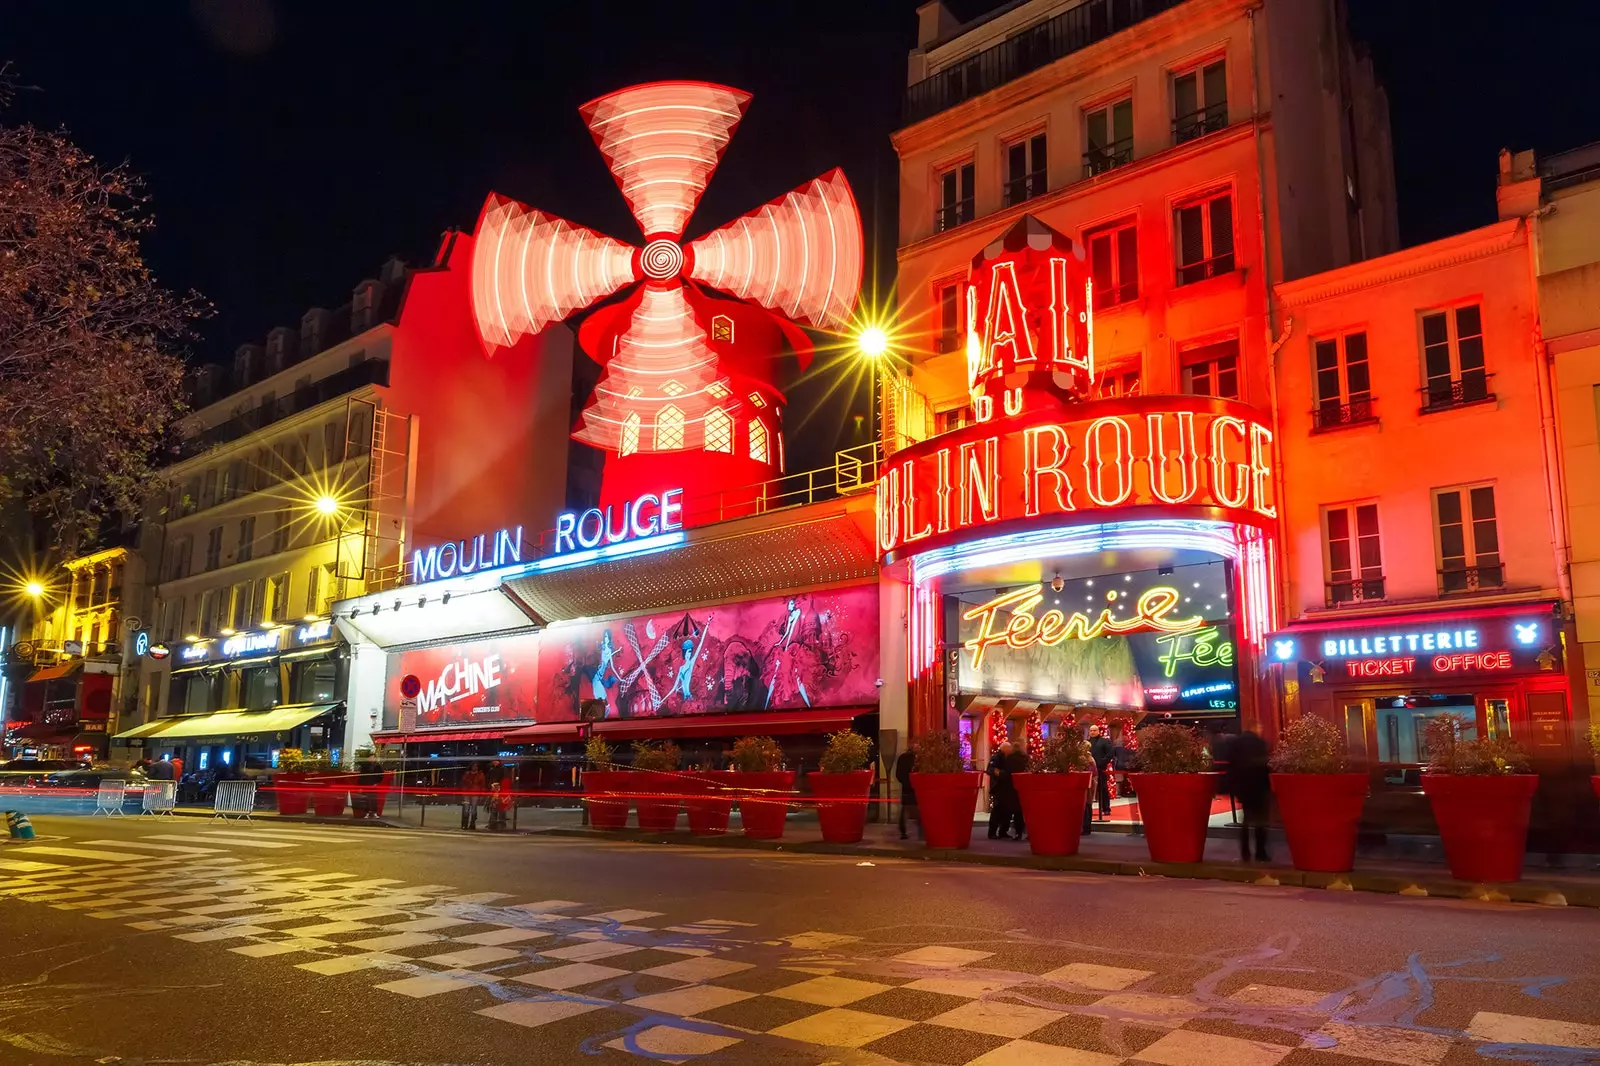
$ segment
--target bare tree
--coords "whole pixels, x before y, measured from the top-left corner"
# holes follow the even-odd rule
[[[176,347],[190,336],[190,323],[208,310],[196,294],[177,297],[157,285],[141,256],[138,237],[152,225],[142,184],[126,165],[105,169],[65,135],[24,125],[0,125],[0,506],[15,520],[25,518],[33,548],[66,554],[93,540],[109,520],[134,516],[148,491],[155,457],[170,422],[180,411],[183,364]],[[0,106],[8,102],[5,71],[0,68]]]

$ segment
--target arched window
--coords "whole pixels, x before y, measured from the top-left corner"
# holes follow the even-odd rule
[[[621,434],[618,450],[618,457],[625,457],[638,451],[640,437],[641,419],[637,411],[627,415],[622,423]]]
[[[680,409],[670,404],[660,408],[657,417],[654,446],[655,450],[676,450],[684,447],[685,437],[684,414]]]
[[[767,428],[759,418],[753,418],[749,426],[749,454],[751,459],[763,463],[769,462],[769,442]]]
[[[733,453],[733,417],[724,409],[712,409],[706,415],[704,421],[704,447],[706,451],[729,453]]]

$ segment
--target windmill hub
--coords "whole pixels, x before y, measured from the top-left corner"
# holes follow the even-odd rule
[[[645,278],[656,281],[666,281],[675,278],[684,270],[684,251],[677,242],[667,238],[656,238],[648,242],[640,252],[640,271]]]

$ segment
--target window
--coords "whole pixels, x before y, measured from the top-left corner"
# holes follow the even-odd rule
[[[239,464],[235,461],[222,469],[219,487],[219,501],[224,503],[229,501],[239,494]]]
[[[1133,159],[1132,106],[1131,99],[1124,99],[1085,113],[1085,134],[1084,177],[1090,177],[1127,163]]]
[[[191,570],[193,547],[192,537],[183,536],[175,539],[172,547],[167,569],[169,579],[176,580],[189,576]]]
[[[369,403],[352,403],[350,408],[347,456],[360,456],[368,453],[372,446],[374,410]]]
[[[197,635],[208,636],[215,632],[217,627],[216,611],[218,596],[217,590],[207,590],[201,592],[198,598],[196,628]]]
[[[1377,507],[1374,502],[1323,508],[1323,524],[1328,605],[1384,598],[1384,589]]]
[[[1235,268],[1231,194],[1224,192],[1181,205],[1175,211],[1175,230],[1177,257],[1177,285],[1181,286],[1232,272]]]
[[[965,404],[934,412],[933,417],[935,435],[946,433],[963,427],[972,423],[972,412],[970,406]]]
[[[727,411],[720,409],[713,409],[707,413],[704,422],[704,447],[706,451],[729,453],[733,453],[733,419]]]
[[[248,710],[265,710],[280,703],[280,671],[277,663],[272,663],[244,670],[241,679],[241,702]]]
[[[1047,191],[1047,144],[1045,135],[1040,133],[1006,146],[1006,180],[1004,201],[1007,206],[1022,202],[1041,195]]]
[[[223,526],[215,526],[208,532],[205,561],[206,570],[213,570],[220,566]]]
[[[965,344],[964,337],[965,330],[964,317],[966,284],[964,280],[953,279],[935,284],[934,301],[937,313],[936,351],[940,353],[962,350]]]
[[[342,461],[342,443],[341,424],[337,422],[330,422],[323,427],[323,460],[325,467]]]
[[[1366,335],[1363,331],[1336,337],[1324,338],[1314,341],[1314,380],[1316,408],[1314,412],[1314,427],[1320,430],[1373,420]]]
[[[714,399],[720,400],[725,398],[730,394],[730,390],[725,382],[721,381],[716,381],[707,386],[705,392]]]
[[[1228,120],[1225,62],[1218,60],[1201,68],[1175,76],[1172,81],[1173,103],[1173,144],[1180,144],[1225,128]]]
[[[937,212],[935,230],[939,233],[970,221],[974,218],[974,163],[968,162],[947,169],[938,175],[940,206]]]
[[[1422,319],[1424,370],[1426,380],[1423,413],[1493,399],[1487,388],[1480,309],[1476,304],[1444,312],[1425,314]]]
[[[236,561],[247,561],[253,558],[256,516],[248,516],[240,520],[239,527],[239,538]]]
[[[1238,343],[1236,339],[1191,350],[1182,356],[1182,392],[1189,394],[1236,399],[1240,396],[1238,378]]]
[[[335,663],[327,659],[314,659],[295,662],[290,665],[291,703],[330,703],[335,699],[337,669]]]
[[[252,582],[244,581],[233,586],[232,591],[230,626],[236,630],[245,629],[250,625]]]
[[[681,383],[676,380],[670,380],[662,386],[662,392],[669,397],[675,397],[684,393],[687,389]]]
[[[270,583],[269,600],[265,613],[265,619],[275,622],[285,622],[289,620],[290,611],[289,598],[290,578],[288,572],[282,572],[272,577]]]
[[[751,392],[748,398],[752,405],[757,408],[763,408],[767,405],[765,400],[759,392]]]
[[[769,455],[768,432],[763,422],[758,418],[754,418],[749,425],[749,454],[751,459],[763,463],[769,462]]]
[[[715,315],[712,320],[711,340],[717,342],[732,343],[734,339],[734,325],[731,317],[724,315]]]
[[[1375,711],[1378,746],[1378,762],[1389,764],[1426,764],[1430,756],[1426,742],[1426,728],[1431,720],[1439,718],[1455,718],[1461,740],[1477,739],[1479,725],[1475,697],[1471,694],[1414,694],[1406,696],[1382,699]]]
[[[177,597],[168,605],[166,635],[166,639],[170,642],[174,642],[188,635],[185,631],[185,613],[187,604],[184,597]]]
[[[638,451],[639,445],[641,422],[640,415],[636,412],[632,412],[625,417],[622,424],[618,452],[618,457],[625,457]]]
[[[273,526],[271,538],[271,553],[276,554],[287,550],[291,526],[291,514],[286,511],[278,511],[272,516]]]
[[[311,567],[308,573],[308,582],[306,608],[306,615],[322,615],[328,613],[329,608],[337,597],[337,582],[335,578],[335,568],[332,563]]]
[[[254,476],[253,485],[255,489],[263,489],[271,486],[275,481],[272,454],[268,449],[263,448],[257,451],[254,464]]]
[[[683,448],[685,440],[684,416],[682,411],[674,405],[668,404],[659,409],[657,416],[654,444],[655,450],[674,450]]]
[[[1096,397],[1103,399],[1141,395],[1141,375],[1138,361],[1114,364],[1097,373],[1094,386]]]
[[[1137,228],[1134,221],[1128,219],[1085,234],[1085,243],[1088,248],[1094,288],[1094,305],[1097,310],[1121,304],[1138,298],[1138,269]]]
[[[1436,491],[1434,495],[1439,561],[1440,590],[1445,593],[1470,592],[1485,588],[1497,588],[1503,585],[1503,568],[1499,554],[1495,503],[1493,486],[1485,485]]]
[[[258,578],[253,583],[251,590],[251,597],[248,623],[251,628],[255,628],[261,625],[267,618],[267,597],[269,589],[269,582],[267,578]]]

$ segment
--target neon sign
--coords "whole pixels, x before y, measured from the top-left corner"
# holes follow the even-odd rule
[[[277,630],[251,633],[239,633],[227,638],[220,647],[221,655],[226,658],[233,658],[257,652],[277,650],[279,643],[279,634]]]
[[[883,472],[877,487],[879,548],[886,554],[915,545],[919,552],[963,538],[966,531],[1005,522],[1069,517],[1087,522],[1112,520],[1105,512],[1146,506],[1179,516],[1217,518],[1219,511],[1253,525],[1275,516],[1273,434],[1251,408],[1235,402],[1204,397],[1160,396],[1087,402],[1031,420],[1014,418],[1003,427],[992,424],[971,425],[901,450]]]
[[[649,538],[683,529],[682,488],[675,488],[658,493],[645,493],[621,506],[609,505],[603,509],[591,508],[582,512],[563,512],[557,519],[554,553],[558,555],[580,549],[594,549],[631,540]]]
[[[1456,673],[1475,670],[1496,671],[1513,669],[1512,654],[1508,651],[1434,655],[1427,663],[1435,673]],[[1418,659],[1414,657],[1350,659],[1344,663],[1349,677],[1356,678],[1413,675]]]
[[[1220,632],[1216,627],[1207,627],[1191,633],[1171,632],[1154,638],[1163,650],[1157,660],[1162,664],[1165,677],[1174,677],[1180,663],[1187,662],[1199,667],[1230,666],[1234,665],[1235,649],[1231,641],[1219,640]]]
[[[325,639],[331,635],[332,629],[332,623],[331,618],[317,621],[298,627],[295,634],[296,642],[305,643]]]
[[[1399,632],[1353,638],[1327,638],[1321,642],[1321,654],[1326,658],[1343,658],[1359,656],[1379,656],[1407,651],[1436,651],[1475,649],[1479,647],[1480,637],[1478,629],[1469,629]]]
[[[1503,609],[1380,620],[1358,626],[1335,626],[1322,630],[1290,631],[1271,635],[1267,651],[1272,660],[1302,672],[1309,668],[1347,679],[1375,679],[1482,672],[1547,671],[1557,669],[1562,660],[1559,634],[1553,633],[1547,621],[1519,610],[1514,614]],[[1322,680],[1320,674],[1313,673],[1313,682]]]
[[[412,568],[413,582],[423,582],[492,569],[521,562],[522,552],[522,526],[479,534],[474,537],[414,551]]]
[[[1082,612],[1065,613],[1052,608],[1036,619],[1032,611],[1043,601],[1042,584],[1033,584],[1004,593],[963,613],[963,619],[980,623],[978,633],[963,644],[971,654],[972,669],[980,668],[987,648],[1001,644],[1018,651],[1036,645],[1056,646],[1069,639],[1088,640],[1096,637],[1144,631],[1154,631],[1173,634],[1190,632],[1203,626],[1204,618],[1173,619],[1169,617],[1182,598],[1177,590],[1168,586],[1159,586],[1148,589],[1138,597],[1134,616],[1120,618],[1114,617],[1110,606],[1104,608],[1093,618]],[[1003,610],[1009,615],[1002,624],[999,616]],[[1227,652],[1231,663],[1231,643]]]

